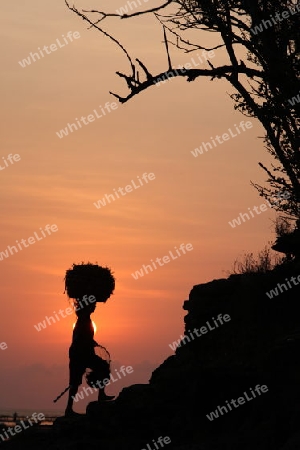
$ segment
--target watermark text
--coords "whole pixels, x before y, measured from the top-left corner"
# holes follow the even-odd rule
[[[98,113],[100,112],[95,109],[93,111],[94,114],[90,114],[87,116],[83,116],[79,119],[76,117],[75,119],[76,123],[68,123],[66,127],[58,132],[56,132],[56,135],[61,139],[64,137],[69,135],[69,132],[73,133],[73,131],[77,131],[80,128],[82,128],[82,124],[87,125],[90,123],[94,122],[97,117],[97,119],[101,118],[107,114],[118,108],[118,104],[115,102],[106,102],[103,108],[101,104],[99,107],[102,114]]]
[[[124,196],[128,193],[133,191],[133,188],[137,189],[144,185],[143,181],[140,179],[142,178],[146,184],[150,181],[154,180],[155,178],[155,174],[153,173],[144,173],[141,178],[137,175],[138,183],[136,185],[134,180],[131,180],[131,183],[125,186],[124,188],[120,187],[117,189],[113,189],[114,192],[110,194],[105,194],[105,195],[102,199],[97,201],[93,203],[97,209],[99,209],[104,206],[107,205],[107,202],[110,203],[115,200],[120,198],[119,192],[122,196]]]
[[[214,147],[212,146],[217,147],[217,145],[222,144],[232,138],[236,137],[241,134],[241,130],[242,131],[244,132],[253,127],[253,125],[251,121],[246,121],[248,122],[241,121],[239,125],[234,124],[234,130],[235,130],[237,134],[234,133],[230,127],[227,131],[227,132],[222,134],[222,136],[218,135],[217,134],[214,138],[212,137],[210,138],[211,142],[202,142],[202,143],[199,148],[197,148],[193,150],[191,150],[192,156],[197,157],[199,155],[203,154],[203,151],[207,152],[207,151],[212,149]]]
[[[246,401],[252,401],[257,395],[259,396],[263,394],[264,393],[268,392],[268,387],[265,385],[259,386],[261,385],[256,385],[255,389],[250,388],[251,397],[248,396],[247,392],[243,392],[244,396],[239,397],[237,400],[233,399],[230,402],[225,400],[226,406],[218,406],[216,410],[205,416],[211,421],[220,417],[219,414],[223,415],[228,412],[232,411],[232,407],[237,408],[241,405],[245,404]]]
[[[21,239],[20,242],[16,239],[16,245],[8,246],[6,250],[2,251],[0,251],[0,260],[1,262],[4,258],[8,258],[9,256],[19,252],[19,250],[23,250],[23,248],[28,248],[30,244],[32,246],[35,242],[39,241],[48,236],[52,233],[58,231],[58,228],[56,224],[51,225],[47,224],[43,230],[40,226],[40,236],[39,236],[38,232],[33,232],[34,236],[27,238],[27,242],[26,243],[26,239]]]
[[[5,158],[6,157],[2,157],[3,162],[1,162],[0,166],[0,170],[3,170],[11,165],[13,165],[15,161],[16,162],[20,161],[21,158],[19,154],[13,154],[15,155],[10,154]],[[1,165],[4,164],[4,167]]]
[[[190,342],[196,338],[194,337],[200,337],[208,332],[213,330],[219,328],[220,325],[224,325],[224,322],[229,322],[231,319],[230,315],[226,314],[225,315],[221,314],[219,314],[216,319],[213,316],[211,320],[215,326],[213,328],[208,320],[205,325],[199,328],[195,328],[191,331],[189,329],[185,335],[181,335],[179,339],[171,344],[169,344],[169,347],[174,351],[179,347],[180,347]]]
[[[162,266],[168,263],[172,260],[174,260],[186,253],[186,251],[190,251],[194,249],[191,243],[185,244],[182,243],[179,247],[179,250],[175,245],[174,249],[176,254],[174,256],[173,251],[169,251],[169,255],[166,255],[161,258],[156,258],[154,263],[153,259],[151,259],[151,266],[150,264],[146,265],[143,265],[141,269],[136,271],[130,275],[136,280],[140,277],[144,276],[144,275],[149,273],[148,270],[149,268],[152,273],[154,271],[153,270],[158,268],[156,264],[156,263],[160,266]]]
[[[76,40],[80,38],[80,33],[77,31],[73,32],[69,30],[66,37],[62,34],[62,38],[56,39],[55,43],[54,43],[49,46],[44,45],[42,49],[38,46],[38,52],[34,53],[30,52],[29,56],[21,61],[19,61],[20,67],[24,68],[28,66],[33,62],[35,62],[46,56],[44,55],[48,55],[56,51],[60,48],[63,48],[75,39]]]

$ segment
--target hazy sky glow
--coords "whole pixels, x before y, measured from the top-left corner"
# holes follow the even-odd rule
[[[95,339],[109,349],[116,369],[122,364],[133,366],[134,371],[123,383],[147,382],[153,369],[171,354],[169,346],[183,331],[183,303],[194,285],[226,276],[236,258],[245,251],[258,252],[272,238],[273,211],[269,210],[233,230],[227,222],[263,201],[250,184],[250,180],[263,184],[264,175],[256,163],[270,161],[261,138],[263,131],[259,123],[251,118],[254,127],[195,158],[190,152],[206,141],[249,119],[234,110],[229,94],[232,88],[223,81],[198,80],[188,84],[182,77],[150,89],[101,118],[60,139],[56,133],[79,117],[88,115],[107,102],[115,102],[108,90],[126,95],[126,86],[114,72],[130,70],[120,50],[68,10],[63,0],[54,0],[47,5],[37,0],[17,1],[2,4],[1,44],[2,72],[1,145],[0,164],[10,153],[20,155],[20,160],[1,169],[1,229],[0,252],[44,229],[47,224],[57,224],[57,231],[1,261],[2,310],[0,316],[0,342],[6,341],[8,348],[0,351],[0,408],[64,409],[66,397],[55,405],[51,401],[68,385],[68,353],[75,313],[37,333],[34,325],[53,313],[69,306],[64,289],[64,275],[74,262],[88,261],[110,266],[116,278],[116,291],[105,305],[99,304],[92,317],[98,328]],[[155,73],[165,70],[168,64],[163,50],[161,29],[154,19],[146,17],[129,21],[112,20],[106,24],[128,48],[133,56],[141,59]],[[135,281],[131,274],[158,257],[162,257],[182,244],[192,243],[193,250]],[[146,173],[155,173],[155,179],[98,210],[93,203]],[[80,38],[23,68],[18,63],[41,47],[54,43],[70,31],[80,33]],[[126,2],[119,1],[81,1],[75,6],[114,11]],[[174,65],[191,61],[191,57],[172,49]],[[111,387],[111,392],[119,392],[122,382]],[[83,410],[84,401],[76,409]]]

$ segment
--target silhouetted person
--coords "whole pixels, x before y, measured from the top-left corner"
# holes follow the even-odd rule
[[[69,385],[70,385],[68,402],[65,412],[66,415],[75,414],[73,410],[73,397],[76,396],[78,389],[82,382],[82,378],[87,368],[93,369],[93,378],[96,378],[100,382],[105,378],[110,378],[110,370],[109,365],[110,364],[95,354],[95,347],[100,346],[94,339],[94,330],[90,315],[95,311],[96,305],[94,304],[90,304],[76,311],[77,321],[73,331],[73,336],[72,343],[69,349],[69,355],[70,361],[69,366],[70,374]],[[115,396],[107,396],[104,391],[105,387],[100,387],[98,385],[93,387],[99,387],[98,401],[100,402],[113,399]]]

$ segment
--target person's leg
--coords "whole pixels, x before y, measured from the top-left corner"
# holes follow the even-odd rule
[[[68,415],[74,413],[73,409],[73,405],[74,397],[76,396],[78,389],[79,385],[76,385],[72,386],[72,384],[69,390],[69,394],[67,406],[65,411],[65,415]]]
[[[82,382],[82,377],[85,371],[85,369],[84,364],[78,364],[78,361],[74,362],[72,358],[70,361],[69,368],[70,377],[69,378],[69,384],[70,386],[68,399],[67,406],[65,412],[66,415],[74,413],[73,408],[74,397],[76,396],[78,389]]]

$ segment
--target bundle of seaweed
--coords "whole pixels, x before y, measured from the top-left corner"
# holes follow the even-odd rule
[[[88,296],[92,295],[96,297],[96,302],[106,302],[113,292],[115,288],[115,279],[111,271],[108,267],[103,267],[96,264],[82,262],[81,264],[73,264],[72,268],[67,270],[65,277],[65,289],[69,298],[80,299],[86,295]]]

